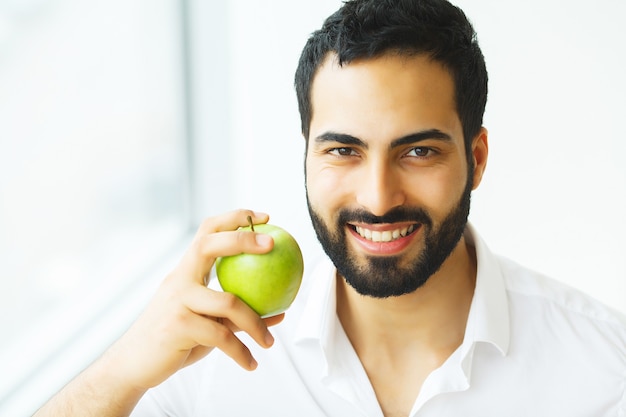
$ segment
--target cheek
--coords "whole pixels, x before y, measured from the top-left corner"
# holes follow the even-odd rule
[[[306,168],[306,184],[308,197],[313,206],[319,211],[333,211],[345,200],[345,196],[349,193],[346,183],[347,175],[338,175],[333,169],[317,166],[312,163],[307,163]]]
[[[457,206],[465,188],[467,177],[467,173],[461,169],[457,170],[446,169],[442,169],[431,172],[427,175],[414,178],[408,181],[411,183],[405,188],[410,196],[409,199],[413,205],[420,206],[427,210],[433,216],[441,218],[445,217],[451,210]]]

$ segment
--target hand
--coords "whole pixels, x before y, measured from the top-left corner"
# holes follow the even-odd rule
[[[217,257],[245,253],[267,253],[273,246],[273,239],[267,235],[238,231],[238,227],[247,225],[247,216],[251,216],[254,223],[267,223],[269,216],[244,209],[207,219],[200,227],[190,247],[177,267],[165,279],[144,312],[125,334],[107,352],[102,359],[107,366],[114,367],[120,379],[134,389],[145,389],[156,386],[178,370],[202,358],[216,347],[223,351],[245,369],[254,370],[257,365],[249,350],[234,334],[240,330],[249,334],[255,342],[266,349],[272,345],[274,339],[267,328],[282,321],[283,314],[263,320],[242,301],[232,294],[212,290],[205,286],[204,279],[209,273]]]

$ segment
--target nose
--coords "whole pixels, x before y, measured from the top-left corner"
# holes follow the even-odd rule
[[[356,201],[361,207],[375,215],[382,216],[392,209],[405,203],[405,194],[403,188],[400,174],[397,170],[397,168],[383,160],[372,160],[362,166],[362,171],[360,176],[355,180],[359,182],[356,187],[357,191]]]

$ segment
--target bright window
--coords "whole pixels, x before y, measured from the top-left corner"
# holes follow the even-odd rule
[[[1,411],[25,384],[31,383],[37,373],[93,323],[95,315],[107,310],[183,239],[189,228],[189,189],[186,157],[184,71],[179,2],[170,0],[89,0],[0,2],[0,266],[0,370],[0,415],[18,415]],[[98,346],[89,353],[95,356],[102,347]],[[33,397],[31,406],[36,406],[39,399]]]

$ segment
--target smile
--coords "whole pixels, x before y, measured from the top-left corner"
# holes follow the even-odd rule
[[[411,225],[401,228],[381,231],[368,229],[364,227],[358,226],[353,226],[355,231],[362,237],[367,240],[374,242],[391,242],[406,236],[415,230],[415,225]]]

